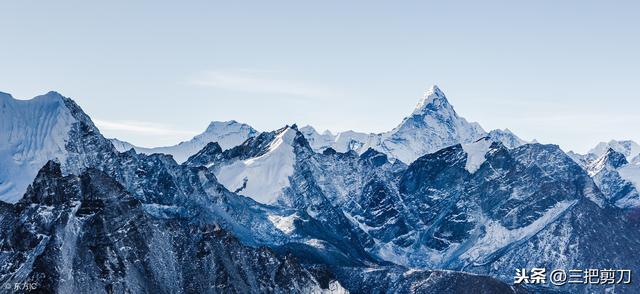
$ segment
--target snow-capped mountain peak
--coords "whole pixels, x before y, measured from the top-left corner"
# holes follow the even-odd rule
[[[241,144],[249,138],[256,136],[258,132],[250,126],[246,124],[232,120],[230,121],[214,121],[210,123],[204,132],[187,141],[182,142],[176,145],[163,147],[148,148],[138,147],[126,142],[115,139],[111,140],[114,146],[121,152],[134,148],[137,152],[146,154],[159,153],[169,154],[173,156],[177,163],[181,163],[185,161],[191,156],[195,154],[209,143],[214,142],[218,143],[223,150],[232,148]]]
[[[640,191],[640,166],[635,164],[630,164],[625,154],[614,149],[615,145],[610,147],[599,157],[595,158],[595,154],[591,153],[585,156],[577,156],[578,159],[582,158],[586,164],[584,168],[593,179],[608,201],[621,208],[635,208],[640,206],[640,194],[637,192]]]
[[[62,160],[65,155],[65,146],[72,124],[75,120],[66,106],[61,95],[55,92],[50,92],[29,100],[17,100],[7,93],[0,94],[0,155],[0,195],[0,200],[8,202],[14,202],[20,199],[40,168],[50,159]]]
[[[413,112],[414,115],[424,114],[426,108],[432,105],[433,108],[441,107],[448,104],[448,102],[445,95],[440,89],[437,85],[433,85],[425,91],[422,97],[416,106]]]
[[[219,168],[215,173],[220,183],[230,190],[243,195],[248,196],[261,203],[270,204],[274,202],[282,193],[283,189],[289,185],[289,177],[293,175],[296,158],[294,147],[296,138],[299,133],[296,126],[287,126],[275,132],[275,136],[270,142],[266,151],[257,156],[239,160],[233,161],[229,164],[225,164]]]
[[[640,155],[640,144],[637,143],[631,140],[611,140],[608,142],[601,142],[589,151],[588,153],[593,154],[599,157],[600,156],[606,153],[608,149],[612,149],[623,154],[629,162],[635,157]]]
[[[274,141],[270,144],[269,151],[269,152],[273,152],[285,144],[291,146],[293,145],[296,136],[298,131],[296,130],[295,125],[292,127],[288,126],[277,135]]]
[[[418,157],[445,147],[461,143],[471,143],[487,135],[480,125],[474,122],[468,122],[457,114],[444,93],[439,87],[434,85],[426,90],[411,114],[403,119],[401,123],[392,130],[382,133],[364,133],[353,131],[347,131],[334,134],[329,131],[320,133],[310,126],[306,126],[299,129],[313,150],[321,152],[329,148],[344,153],[352,150],[360,154],[371,148],[386,154],[391,161],[399,160],[405,163],[410,163]],[[239,145],[249,138],[257,136],[258,132],[253,130],[250,126],[233,121],[211,123],[205,132],[195,137],[191,140],[174,146],[153,148],[141,148],[113,139],[112,143],[122,152],[132,148],[141,153],[164,153],[173,155],[175,160],[181,164],[204,147],[210,142],[218,142],[223,151]],[[500,141],[508,148],[514,148],[526,143],[508,130],[495,130],[489,136],[495,141]]]
[[[628,163],[625,157],[622,153],[618,152],[611,148],[608,148],[605,153],[592,162],[590,164],[587,168],[588,172],[589,172],[590,176],[593,176],[600,172],[604,169],[614,170]]]
[[[248,125],[238,122],[234,120],[228,121],[212,121],[207,127],[204,133],[197,136],[196,137],[200,136],[204,136],[213,134],[226,133],[232,132],[241,129],[249,127]]]
[[[67,98],[56,92],[51,91],[46,94],[35,97],[29,100],[18,100],[7,94],[0,94],[0,168],[0,200],[13,203],[21,199],[28,185],[32,182],[40,168],[51,159],[60,162],[64,172],[78,172],[94,161],[99,160],[101,150],[113,150],[113,146],[103,139],[87,115],[71,99]]]
[[[512,149],[523,145],[528,143],[527,141],[523,140],[513,133],[511,130],[507,129],[499,130],[501,129],[497,129],[489,132],[488,137],[494,141],[498,141],[502,143],[506,148]]]
[[[463,117],[458,116],[453,107],[449,102],[444,93],[436,86],[432,86],[425,94],[412,114],[404,119],[398,126],[389,132],[382,134],[382,142],[374,142],[373,148],[386,153],[392,158],[398,159],[406,163],[411,163],[417,158],[428,153],[436,151],[442,148],[460,143],[472,143],[487,134],[478,123],[466,121]]]

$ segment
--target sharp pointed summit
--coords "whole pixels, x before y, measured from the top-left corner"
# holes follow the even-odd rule
[[[462,117],[458,116],[453,107],[449,102],[443,92],[435,85],[426,91],[413,113],[407,117],[394,129],[384,134],[384,140],[377,146],[373,148],[387,153],[393,158],[399,159],[406,163],[410,163],[417,158],[425,154],[436,151],[444,147],[460,143],[471,143],[487,134],[478,123],[468,122]]]
[[[611,169],[615,169],[619,168],[624,165],[628,164],[628,162],[623,154],[614,150],[613,148],[608,148],[605,152],[588,167],[589,171],[592,176],[598,173],[604,169],[607,168]]]
[[[439,149],[459,143],[471,143],[487,134],[478,123],[468,122],[457,114],[441,89],[434,85],[427,89],[411,114],[403,119],[401,123],[391,131],[377,134],[370,134],[347,131],[334,135],[328,134],[320,135],[312,128],[306,127],[301,129],[313,149],[320,152],[329,147],[339,152],[345,152],[353,150],[361,154],[370,148],[386,154],[391,159],[397,159],[407,164],[421,156]]]
[[[433,85],[425,91],[422,97],[416,106],[414,110],[413,114],[423,114],[427,108],[432,104],[435,109],[443,104],[448,104],[447,98],[440,88],[437,85]]]

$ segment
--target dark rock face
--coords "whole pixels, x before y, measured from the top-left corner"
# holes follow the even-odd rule
[[[65,293],[177,293],[319,293],[323,291],[337,293],[345,291],[335,279],[349,282],[352,293],[368,293],[372,290],[394,293],[456,293],[467,289],[481,289],[481,293],[503,293],[511,287],[494,279],[458,273],[436,273],[398,278],[397,273],[405,270],[390,266],[380,281],[374,281],[360,268],[333,267],[310,270],[302,266],[297,258],[284,254],[278,254],[265,247],[253,248],[247,246],[216,224],[203,223],[201,219],[161,214],[146,209],[146,205],[128,193],[122,185],[101,171],[89,169],[79,176],[71,175],[63,176],[57,163],[49,162],[41,171],[23,199],[16,205],[1,205],[0,236],[2,243],[0,257],[4,265],[0,270],[0,281],[5,285],[29,283],[34,291]],[[420,281],[431,280],[437,276],[436,281],[429,284]]]
[[[378,167],[383,165],[388,162],[388,156],[383,153],[377,151],[373,149],[370,148],[366,151],[360,156],[362,160],[368,161],[367,162],[367,163],[374,167]]]
[[[555,146],[535,144],[525,145],[510,151],[495,142],[486,155],[486,160],[475,173],[471,174],[462,171],[460,147],[454,146],[424,157],[410,166],[401,182],[400,191],[406,201],[417,201],[415,212],[426,226],[423,242],[443,257],[435,264],[449,268],[482,273],[508,280],[513,278],[515,268],[544,267],[548,269],[574,269],[608,267],[628,269],[637,269],[639,260],[628,248],[640,247],[640,236],[622,211],[604,202],[604,197],[583,170]],[[575,286],[571,292],[588,292],[598,288]],[[636,292],[637,286],[627,286],[618,291]],[[413,181],[417,178],[424,181]]]
[[[336,275],[344,281],[344,285],[354,293],[422,293],[426,294],[451,293],[482,293],[486,294],[511,293],[557,293],[544,289],[529,289],[521,287],[513,287],[492,278],[484,276],[472,275],[448,271],[406,271],[396,268],[384,268],[370,269],[346,268],[336,271]]]
[[[611,205],[583,169],[556,146],[530,143],[510,150],[498,143],[492,143],[480,167],[472,173],[464,167],[469,157],[459,144],[422,157],[407,167],[390,163],[370,164],[371,153],[363,157],[352,157],[342,153],[310,154],[300,147],[294,177],[305,177],[305,182],[292,181],[290,191],[284,194],[281,205],[310,210],[316,214],[329,213],[347,216],[363,247],[374,256],[399,264],[422,268],[442,268],[475,272],[512,281],[516,268],[544,267],[548,269],[616,268],[636,270],[639,261],[630,248],[640,248],[640,236],[632,219],[623,211]],[[599,291],[598,287],[568,286],[563,289],[573,292]],[[633,293],[638,286],[624,285],[618,291]],[[347,225],[327,217],[326,222],[341,227]]]
[[[91,169],[79,176],[62,176],[57,164],[49,163],[43,169],[23,200],[13,206],[4,206],[1,225],[2,249],[0,256],[4,265],[0,270],[0,281],[10,284],[27,282],[36,284],[38,291],[66,293],[116,293],[133,292],[174,293],[179,292],[202,293],[286,293],[321,290],[315,278],[290,257],[279,257],[269,249],[247,247],[220,227],[179,218],[159,218],[147,214],[142,203],[127,193],[121,185],[102,172]]]
[[[610,148],[607,152],[605,156],[606,156],[606,159],[613,168],[619,168],[627,164],[628,164],[628,162],[624,154],[617,152]]]
[[[222,149],[218,143],[214,142],[210,142],[201,150],[197,153],[188,158],[187,162],[191,165],[196,166],[206,165],[210,161],[216,160],[216,158],[222,154]]]

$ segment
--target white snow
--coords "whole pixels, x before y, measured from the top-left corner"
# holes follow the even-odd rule
[[[325,245],[325,241],[318,239],[313,238],[311,239],[305,240],[305,242],[304,243],[310,246],[321,249],[325,249],[327,246]]]
[[[238,193],[252,198],[260,203],[269,204],[273,203],[281,194],[284,188],[289,186],[289,177],[293,174],[294,170],[295,156],[292,144],[296,135],[296,131],[288,127],[287,129],[278,134],[269,147],[268,152],[261,156],[241,161],[234,162],[217,170],[215,174],[221,184],[231,191],[235,191],[243,186],[246,180],[246,187]]]
[[[337,281],[331,281],[329,284],[328,289],[322,289],[322,293],[341,294],[346,294],[351,293],[346,289]]]
[[[331,132],[327,130],[321,134],[316,131],[312,126],[305,126],[299,129],[299,130],[305,137],[309,143],[312,148],[317,151],[322,151],[327,148],[331,147],[335,149],[334,144],[335,146],[336,135],[332,134]],[[341,150],[340,152],[345,152]]]
[[[293,214],[288,216],[282,216],[269,214],[268,217],[269,221],[279,230],[288,235],[292,234],[295,230],[294,220],[298,219],[298,218],[297,214]]]
[[[635,186],[636,190],[640,191],[640,164],[628,164],[618,169],[618,172],[621,177],[626,180],[630,182]]]
[[[463,149],[467,155],[467,159],[465,167],[470,173],[475,173],[486,159],[485,156],[489,149],[492,143],[492,141],[487,138],[484,138],[473,143],[467,144],[462,144]]]
[[[63,163],[66,157],[65,147],[72,124],[75,120],[59,94],[52,92],[29,100],[18,100],[6,94],[0,92],[0,200],[7,202],[14,203],[21,199],[28,185],[32,183],[37,173],[48,160],[57,160]]]
[[[576,203],[577,199],[572,201],[564,201],[556,203],[556,205],[550,208],[540,217],[528,226],[511,230],[506,228],[496,221],[488,220],[482,216],[481,219],[485,219],[485,224],[484,226],[485,232],[484,236],[475,243],[468,251],[461,255],[461,259],[469,259],[476,262],[485,257],[489,256],[497,250],[515,242],[529,238],[534,235],[556,219],[565,211]]]
[[[74,254],[76,254],[78,237],[81,233],[82,225],[82,221],[75,216],[80,206],[80,202],[75,200],[73,209],[69,212],[68,217],[69,220],[66,226],[58,232],[63,236],[60,251],[61,264],[62,266],[59,270],[59,280],[58,291],[65,293],[73,292],[73,286],[76,277],[73,274],[73,264]]]
[[[356,225],[362,230],[365,232],[369,233],[372,229],[373,230],[377,228],[371,227],[361,222],[355,218],[355,217],[345,210],[342,210],[343,213],[352,224]]]
[[[397,245],[392,242],[383,243],[375,239],[374,240],[375,244],[372,250],[377,256],[384,260],[392,262],[401,265],[409,265],[410,254],[408,251],[412,248],[405,248]]]
[[[133,148],[137,152],[147,154],[158,153],[169,154],[173,156],[177,163],[182,163],[195,154],[211,142],[217,142],[223,151],[232,148],[241,144],[258,133],[253,128],[246,124],[240,123],[232,120],[224,122],[213,121],[203,133],[196,136],[192,139],[172,146],[148,148],[135,146],[127,142],[121,141],[117,139],[112,139],[111,141],[118,151],[123,152]]]
[[[436,99],[445,97],[444,93],[435,85],[434,85],[425,91],[421,99],[420,99],[413,112],[414,115],[419,115],[424,113],[424,109],[430,104],[434,103]]]
[[[488,137],[493,141],[501,142],[505,147],[511,149],[524,145],[528,143],[527,141],[521,139],[508,129],[500,130],[501,129],[496,129],[489,132]]]
[[[640,145],[634,141],[628,140],[612,140],[608,142],[602,142],[597,145],[588,152],[597,156],[598,157],[606,153],[609,148],[610,148],[617,152],[622,153],[626,157],[628,161],[632,161],[634,157],[639,156],[640,152]]]

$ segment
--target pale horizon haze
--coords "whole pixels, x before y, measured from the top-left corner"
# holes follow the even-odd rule
[[[288,124],[311,125],[318,130],[376,132],[389,131],[409,115],[427,87],[438,84],[461,117],[480,123],[486,131],[508,128],[523,139],[560,145],[565,151],[585,152],[601,141],[630,139],[640,143],[640,37],[640,1],[547,1],[525,2],[501,1],[449,1],[445,3],[428,1],[385,2],[371,1],[326,1],[306,4],[299,1],[112,1],[101,3],[82,1],[0,1],[0,90],[23,100],[54,90],[76,101],[107,137],[113,137],[146,147],[172,145],[201,133],[211,121],[237,120],[265,132]]]

